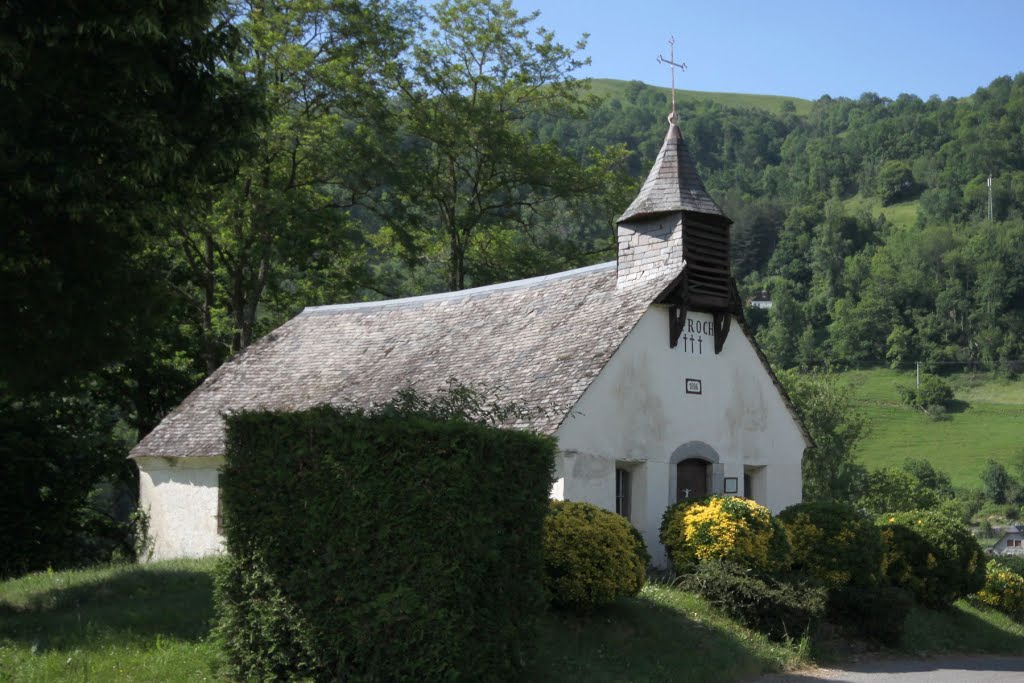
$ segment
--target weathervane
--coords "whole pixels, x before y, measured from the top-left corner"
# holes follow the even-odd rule
[[[674,36],[670,36],[669,42],[670,50],[670,59],[665,59],[660,53],[657,61],[661,64],[666,64],[670,65],[672,89],[672,111],[668,118],[670,124],[676,124],[676,109],[675,86],[675,68],[679,68],[682,72],[687,69],[686,63],[676,63],[674,60],[674,45],[675,43]]]

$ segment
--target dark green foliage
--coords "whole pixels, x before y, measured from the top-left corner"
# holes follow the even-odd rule
[[[4,482],[0,501],[0,577],[53,568],[79,567],[98,562],[109,562],[115,554],[126,559],[132,556],[132,537],[126,509],[121,521],[111,516],[126,483],[133,486],[124,446],[113,437],[115,416],[84,394],[68,397],[46,395],[16,400],[0,394],[0,482]]]
[[[282,593],[279,580],[268,568],[257,550],[245,554],[228,555],[218,563],[214,576],[214,598],[218,612],[217,635],[224,645],[234,671],[254,680],[282,680],[314,676],[321,665],[310,639],[310,624],[293,602]]]
[[[236,675],[243,678],[292,677],[354,681],[389,680],[503,680],[511,678],[530,650],[536,619],[544,607],[542,529],[553,468],[554,444],[550,439],[526,433],[501,430],[457,419],[437,421],[428,414],[388,410],[372,415],[323,406],[300,413],[245,413],[228,417],[226,462],[221,480],[227,547],[233,558],[221,580],[221,622],[226,651]]]
[[[898,391],[902,401],[908,405],[929,411],[936,407],[947,407],[954,398],[954,392],[950,384],[938,376],[923,373],[919,386],[911,387],[899,386]]]
[[[693,572],[682,577],[681,584],[684,588],[698,593],[712,604],[748,626],[778,640],[801,637],[824,615],[826,606],[826,592],[824,588],[810,584],[798,578],[786,579],[759,575],[748,569],[725,561],[712,560],[699,563]]]
[[[883,164],[878,175],[878,193],[883,206],[908,199],[913,195],[915,184],[913,174],[908,164],[902,161],[891,160]]]
[[[544,582],[547,595],[553,605],[587,611],[622,597],[637,594],[646,582],[646,568],[650,558],[642,538],[624,517],[585,502],[551,501],[549,511],[544,523]]]
[[[68,376],[98,368],[130,349],[131,332],[145,309],[154,279],[138,269],[136,259],[152,236],[193,197],[196,183],[215,182],[231,171],[259,113],[252,92],[218,69],[237,47],[235,27],[215,19],[216,3],[199,0],[112,0],[100,3],[73,3],[62,0],[0,3],[0,158],[4,158],[4,190],[0,200],[6,228],[0,232],[0,363],[0,379],[18,386],[52,389]]]
[[[914,476],[923,488],[933,491],[941,499],[953,499],[955,495],[950,478],[946,473],[936,470],[929,460],[917,458],[912,458],[907,460],[901,465],[901,469],[908,472]]]
[[[1024,556],[1016,555],[997,555],[992,557],[988,560],[990,566],[994,565],[1000,568],[1014,573],[1024,578]]]
[[[867,427],[864,417],[852,406],[849,390],[838,385],[833,376],[826,374],[799,374],[793,371],[779,372],[779,377],[795,407],[804,426],[814,441],[814,446],[806,451],[802,462],[804,499],[810,501],[852,501],[865,470],[856,462],[855,448],[866,432]]]
[[[940,500],[936,492],[924,486],[914,475],[902,468],[890,468],[886,467],[868,472],[861,481],[857,501],[859,507],[874,515],[890,512],[904,512],[914,510],[929,510],[938,508]]]
[[[790,506],[777,515],[789,538],[794,571],[807,573],[830,588],[853,586],[869,587],[877,585],[881,576],[882,544],[880,533],[873,520],[851,505],[839,503],[809,502]]]
[[[892,584],[910,591],[919,603],[937,609],[948,608],[955,600],[977,592],[985,585],[985,559],[977,541],[964,524],[941,513],[933,511],[916,511],[882,515],[878,520],[885,546],[883,569]]]
[[[981,478],[985,488],[985,493],[990,500],[998,504],[1002,504],[1007,502],[1007,496],[1013,482],[1004,465],[992,459],[988,459],[982,472]]]
[[[903,635],[905,622],[913,603],[913,598],[904,590],[884,583],[873,586],[848,586],[830,591],[827,603],[827,617],[829,621],[838,625],[860,638],[871,640],[890,647],[898,645]]]

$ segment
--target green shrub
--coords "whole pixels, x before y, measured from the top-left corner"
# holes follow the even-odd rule
[[[903,635],[905,622],[913,603],[912,597],[903,589],[883,583],[875,586],[861,586],[849,585],[829,591],[827,606],[827,617],[829,621],[850,632],[858,638],[875,641],[883,645],[892,646],[898,645]]]
[[[554,443],[550,438],[392,408],[380,413],[345,412],[325,406],[298,413],[251,412],[228,416],[226,461],[220,480],[229,563],[221,576],[217,593],[221,637],[234,678],[367,681],[440,680],[505,680],[514,678],[532,646],[537,622],[544,609],[542,533],[553,469]]]
[[[750,569],[727,561],[709,560],[698,564],[691,573],[681,577],[681,587],[698,593],[710,603],[751,628],[764,633],[773,639],[798,638],[808,631],[826,612],[826,589],[797,579],[787,580],[758,574]]]
[[[1019,570],[1019,564],[1016,568],[1010,563],[1003,563],[998,558],[994,558],[989,561],[986,573],[985,585],[978,593],[976,597],[981,602],[999,610],[1018,620],[1024,619],[1024,578]]]
[[[1003,570],[1010,571],[1024,577],[1024,556],[1018,555],[997,555],[990,558],[988,565],[990,567],[994,565]]]
[[[883,571],[892,583],[911,592],[920,603],[933,608],[946,608],[957,599],[978,592],[985,584],[985,564],[980,545],[964,524],[932,510],[882,515],[879,520],[885,550],[883,558]]]
[[[860,493],[857,500],[858,506],[872,514],[879,514],[917,510],[934,509],[939,506],[940,500],[936,492],[923,486],[915,476],[906,470],[885,467],[867,473],[860,486]]]
[[[922,373],[919,385],[914,387],[898,386],[897,390],[903,402],[910,406],[927,410],[934,407],[947,407],[954,398],[954,392],[950,384],[938,376]]]
[[[782,511],[778,518],[785,530],[790,544],[793,569],[809,574],[831,589],[847,586],[872,586],[877,584],[881,576],[882,544],[879,530],[872,520],[852,506],[840,503],[799,503]]]
[[[664,514],[661,526],[660,539],[676,572],[686,572],[698,562],[715,559],[727,561],[764,571],[777,571],[789,565],[789,547],[785,532],[773,517],[768,509],[751,500],[728,496],[712,496],[708,498],[681,502],[669,507]]]
[[[587,610],[615,601],[618,597],[636,595],[644,585],[649,557],[641,536],[624,517],[587,503],[579,502],[551,501],[549,512],[544,522],[544,542],[545,588],[550,601],[557,606]]]

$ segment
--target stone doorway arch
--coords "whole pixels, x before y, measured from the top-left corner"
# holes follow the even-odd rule
[[[675,450],[670,459],[670,483],[669,500],[676,502],[690,498],[698,498],[721,492],[715,484],[720,478],[722,467],[718,453],[705,442],[693,441],[682,445]]]

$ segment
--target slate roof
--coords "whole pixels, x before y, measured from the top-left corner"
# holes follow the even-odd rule
[[[671,123],[663,145],[649,174],[638,195],[619,219],[620,223],[678,211],[689,211],[726,217],[722,211],[707,192],[696,170],[692,157],[677,125]]]
[[[674,273],[623,288],[616,287],[616,264],[612,262],[542,277],[450,293],[395,300],[308,308],[219,368],[132,450],[132,457],[149,456],[178,457],[223,455],[224,449],[223,412],[258,408],[296,410],[327,402],[366,406],[391,399],[397,390],[409,387],[428,392],[444,387],[452,376],[463,384],[478,386],[492,397],[546,410],[542,415],[510,425],[550,433],[554,432]]]

